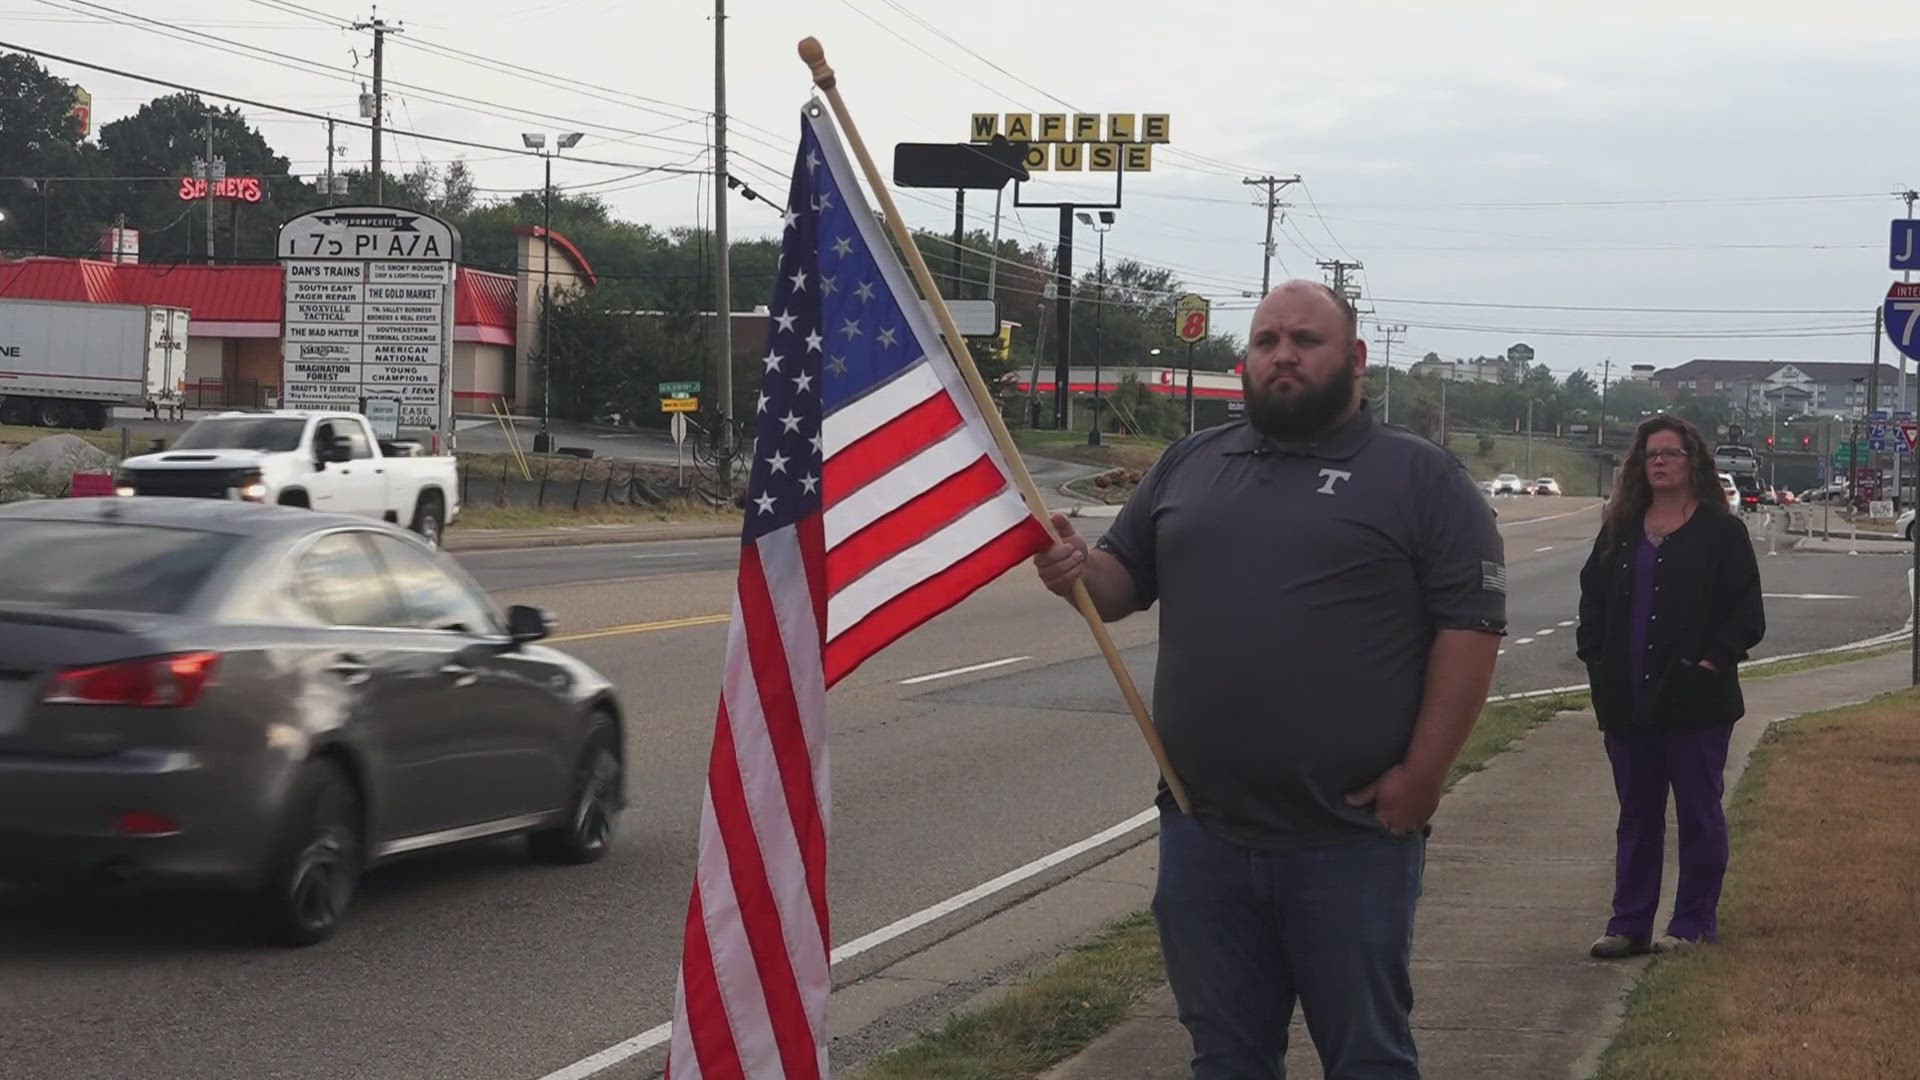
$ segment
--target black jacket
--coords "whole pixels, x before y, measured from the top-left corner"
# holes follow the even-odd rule
[[[1698,728],[1731,725],[1745,713],[1736,667],[1764,636],[1765,623],[1759,570],[1747,529],[1734,513],[1704,506],[1658,547],[1653,618],[1648,631],[1644,671],[1650,678],[1650,704],[1643,721],[1645,728]],[[1581,574],[1580,620],[1577,632],[1578,657],[1587,664],[1594,708],[1603,731],[1636,731],[1629,656],[1635,555],[1645,522],[1636,518],[1615,544],[1602,532]],[[1702,659],[1712,661],[1717,672],[1696,666]]]

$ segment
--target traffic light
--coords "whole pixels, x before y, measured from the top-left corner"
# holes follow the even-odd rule
[[[1770,434],[1767,438],[1767,446],[1770,451],[1774,449],[1775,445],[1775,437]]]
[[[1811,436],[1804,434],[1801,437],[1802,451],[1808,451],[1811,447]]]

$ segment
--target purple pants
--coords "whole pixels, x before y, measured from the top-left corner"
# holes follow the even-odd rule
[[[1668,730],[1604,735],[1619,804],[1613,915],[1606,932],[1644,941],[1650,940],[1661,891],[1668,790],[1673,792],[1679,839],[1677,898],[1667,933],[1680,939],[1712,942],[1717,938],[1717,907],[1729,856],[1728,832],[1722,800],[1731,726],[1694,730]]]

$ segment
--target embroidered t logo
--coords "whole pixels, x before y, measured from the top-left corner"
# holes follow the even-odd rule
[[[1336,495],[1336,484],[1341,481],[1350,480],[1352,475],[1349,471],[1327,468],[1319,470],[1319,476],[1323,478],[1323,484],[1316,490],[1320,495]]]

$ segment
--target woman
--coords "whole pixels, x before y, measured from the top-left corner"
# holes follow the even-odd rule
[[[1708,445],[1693,424],[1662,414],[1641,423],[1581,582],[1578,655],[1585,663],[1619,801],[1613,918],[1590,950],[1595,958],[1619,958],[1653,951],[1675,951],[1716,938],[1719,894],[1728,858],[1728,833],[1722,805],[1723,776],[1732,726],[1745,712],[1736,667],[1764,635],[1762,589],[1752,544],[1745,525],[1729,510]],[[1666,800],[1672,790],[1680,838],[1677,902],[1665,936],[1654,942],[1652,932],[1661,889]]]

